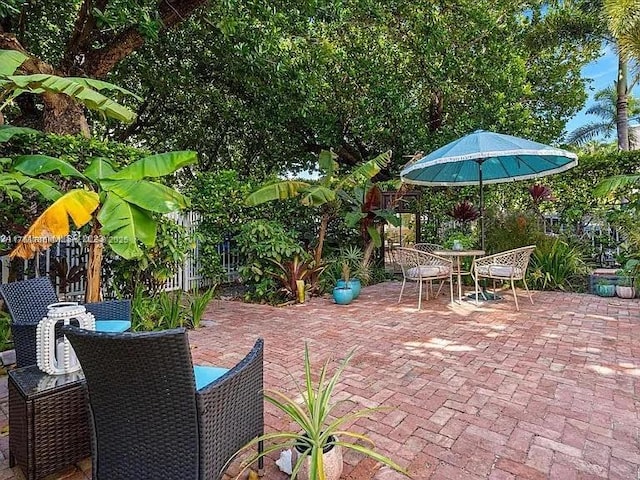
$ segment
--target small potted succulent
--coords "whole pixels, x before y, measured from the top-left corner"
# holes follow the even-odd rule
[[[353,292],[353,300],[357,299],[361,291],[362,283],[360,279],[355,277],[359,274],[357,273],[363,274],[362,268],[363,253],[361,249],[355,246],[349,246],[349,247],[341,249],[341,255],[343,259],[343,279],[339,279],[336,284],[336,286],[341,287],[348,286],[352,288]],[[344,273],[345,263],[349,269],[349,277],[348,281],[344,281]],[[350,274],[353,270],[354,275]]]
[[[296,382],[300,401],[278,391],[265,390],[265,399],[286,415],[297,427],[297,431],[268,433],[253,440],[241,449],[238,454],[262,441],[275,441],[280,443],[267,446],[264,452],[253,455],[244,462],[236,480],[258,459],[282,448],[292,449],[291,480],[339,480],[343,470],[342,449],[349,449],[372,458],[407,476],[408,472],[392,460],[372,450],[373,442],[365,435],[345,429],[344,425],[359,418],[367,418],[376,411],[387,410],[383,408],[367,408],[338,417],[334,410],[341,402],[331,403],[331,397],[340,377],[354,353],[353,349],[340,364],[332,377],[328,377],[327,370],[329,361],[325,362],[318,375],[312,374],[309,350],[305,343],[304,364],[304,386]],[[313,378],[318,378],[318,384],[314,385]],[[347,439],[359,440],[358,444]]]

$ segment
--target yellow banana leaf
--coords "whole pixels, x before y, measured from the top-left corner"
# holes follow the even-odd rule
[[[32,225],[26,234],[10,254],[10,258],[18,257],[25,259],[31,258],[37,253],[47,249],[61,238],[69,234],[69,215],[78,229],[92,219],[91,213],[99,206],[99,197],[97,193],[90,191],[77,189],[64,194],[41,214]]]

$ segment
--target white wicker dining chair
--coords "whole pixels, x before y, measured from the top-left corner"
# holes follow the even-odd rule
[[[505,282],[509,280],[514,296],[516,310],[519,311],[518,300],[514,282],[518,280],[522,281],[527,292],[532,305],[533,305],[533,300],[526,282],[526,272],[531,255],[535,249],[535,245],[528,246],[506,251],[491,255],[474,259],[473,268],[476,286],[476,304],[478,304],[479,278],[488,278],[493,280],[494,288],[496,280]]]
[[[418,310],[421,310],[422,294],[422,287],[424,282],[430,282],[434,280],[449,280],[451,301],[453,302],[453,288],[451,280],[453,268],[451,260],[412,248],[399,247],[394,250],[395,261],[400,266],[403,276],[403,281],[398,301],[399,304],[402,298],[407,281],[414,281],[418,283],[419,290],[418,305]],[[429,298],[429,288],[426,289],[427,301]]]
[[[444,247],[442,245],[434,243],[415,243],[411,248],[432,254],[436,251],[444,250]],[[445,282],[443,279],[440,283],[437,294],[439,294]],[[433,295],[433,282],[429,279],[429,289]]]
[[[417,243],[413,245],[414,249],[429,253],[433,253],[435,251],[440,250],[444,250],[444,247],[442,245],[433,243]]]

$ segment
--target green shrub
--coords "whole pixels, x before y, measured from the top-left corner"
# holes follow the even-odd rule
[[[531,288],[543,290],[573,290],[579,275],[584,274],[586,269],[582,253],[576,246],[572,246],[561,239],[546,237],[543,241],[539,241],[532,255],[528,272],[528,277]]]
[[[239,268],[240,275],[249,288],[246,296],[247,300],[254,300],[274,302],[279,300],[278,283],[274,278],[279,274],[277,264],[293,258],[297,255],[302,257],[305,253],[293,233],[288,231],[278,222],[263,220],[255,220],[247,223],[241,227],[241,232],[236,238],[239,250],[243,257],[243,263]]]
[[[197,328],[200,326],[202,318],[208,304],[214,297],[217,286],[216,284],[210,288],[202,292],[194,292],[188,295],[189,303],[189,308],[191,315],[190,321],[193,328]]]
[[[139,259],[126,260],[120,257],[112,257],[108,259],[106,268],[111,272],[113,282],[120,294],[126,297],[131,297],[138,286],[142,286],[146,294],[153,296],[162,288],[167,280],[173,277],[183,263],[187,255],[195,245],[195,236],[189,233],[184,227],[167,217],[161,216],[158,221],[158,228],[155,246],[150,248],[140,245],[144,255]]]
[[[496,253],[538,243],[544,240],[545,236],[541,228],[539,220],[536,216],[525,212],[513,212],[505,214],[492,214],[486,215],[485,228],[485,248],[488,254]]]

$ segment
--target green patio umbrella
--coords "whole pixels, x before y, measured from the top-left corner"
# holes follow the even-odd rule
[[[485,250],[484,207],[483,185],[538,178],[548,175],[565,171],[577,165],[577,157],[574,153],[518,137],[478,130],[473,133],[452,142],[422,158],[408,163],[401,171],[401,180],[406,183],[431,186],[454,186],[479,185],[480,197],[481,247]]]

